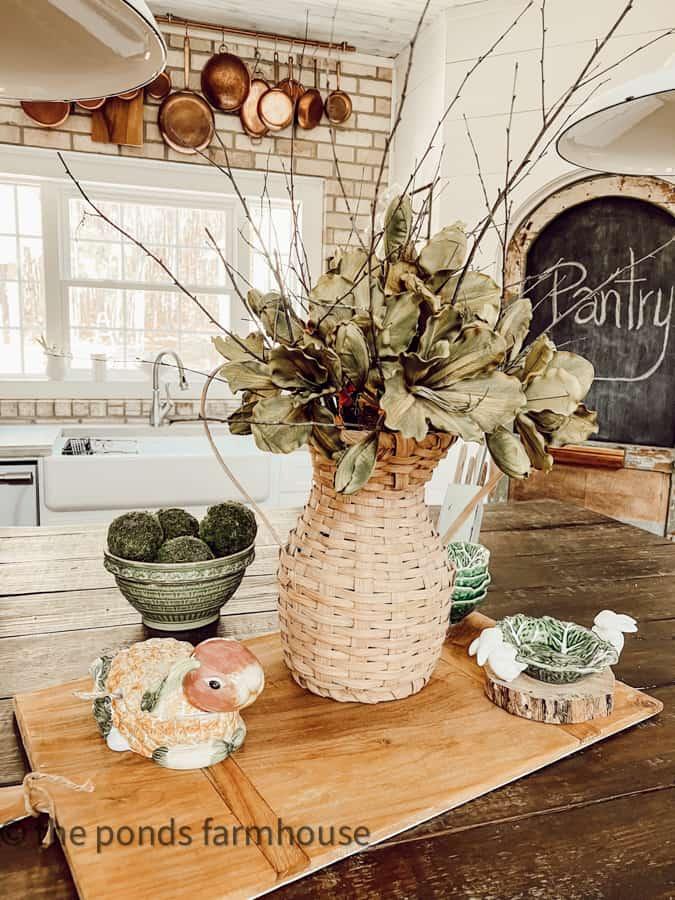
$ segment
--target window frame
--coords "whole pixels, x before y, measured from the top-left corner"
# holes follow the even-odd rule
[[[223,249],[241,272],[250,272],[252,251],[244,237],[246,220],[242,207],[222,173],[207,165],[130,158],[88,153],[66,152],[64,156],[74,174],[86,189],[100,199],[156,200],[157,204],[222,209],[224,202],[233,215],[233,226],[228,248]],[[64,173],[62,165],[54,151],[30,148],[0,147],[0,181],[18,181],[41,186],[45,329],[48,341],[64,347],[69,346],[68,289],[76,285],[145,290],[148,283],[78,279],[70,271],[69,199],[78,196],[77,188]],[[109,370],[108,381],[101,383],[92,381],[90,369],[69,369],[65,381],[55,382],[42,375],[0,375],[0,395],[4,398],[109,398],[145,395],[148,390],[148,371]],[[302,205],[301,231],[314,281],[322,273],[324,180],[301,175],[294,178],[295,200]],[[285,175],[237,170],[236,175],[239,188],[250,202],[259,199],[265,179],[271,203],[288,200]],[[201,293],[227,293],[230,297],[230,326],[244,333],[248,331],[245,309],[223,272],[223,290],[198,288]],[[203,379],[194,378],[187,397],[198,397]],[[228,387],[214,384],[214,395],[229,396]],[[156,290],[164,290],[167,285],[157,284]]]

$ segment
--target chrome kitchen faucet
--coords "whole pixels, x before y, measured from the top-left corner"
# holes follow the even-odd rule
[[[179,388],[184,391],[188,389],[189,384],[186,378],[184,366],[180,358],[174,350],[162,350],[157,355],[153,363],[152,378],[152,403],[150,413],[150,426],[159,427],[165,422],[174,405],[169,392],[169,384],[165,382],[165,400],[160,400],[160,377],[159,370],[165,356],[170,356],[174,358],[179,377]]]

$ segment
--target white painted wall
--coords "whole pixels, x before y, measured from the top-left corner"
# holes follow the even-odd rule
[[[445,123],[443,139],[445,145],[442,174],[448,181],[436,204],[435,226],[461,219],[471,227],[484,215],[484,202],[463,118],[465,114],[479,154],[489,195],[493,197],[504,179],[506,125],[516,61],[519,68],[512,132],[512,159],[519,159],[540,126],[541,117],[540,80],[541,0],[537,1],[491,57],[485,61],[470,79]],[[484,53],[525,5],[527,0],[488,0],[448,10],[427,28],[418,47],[410,81],[409,107],[394,150],[391,182],[404,184],[411,162],[421,154],[441,110],[455,93],[462,78],[478,56]],[[547,100],[554,100],[571,83],[598,39],[604,35],[625,4],[625,0],[546,0],[547,30],[545,76]],[[675,25],[675,4],[670,0],[638,0],[603,53],[601,67],[610,65],[627,52]],[[514,226],[538,198],[546,194],[554,185],[581,171],[560,160],[553,146],[531,175],[514,194]],[[606,89],[659,66],[675,52],[675,36],[671,35],[627,60],[603,78],[610,79]],[[485,266],[496,259],[496,240],[486,241],[478,265]],[[400,74],[406,53],[396,61],[395,90],[400,91]]]
[[[405,188],[410,176],[421,162],[420,168],[414,180],[414,186],[421,186],[431,181],[436,173],[443,143],[442,129],[431,153],[422,161],[422,157],[432,131],[442,115],[445,104],[445,78],[447,51],[446,44],[447,27],[445,14],[441,14],[429,22],[421,32],[416,46],[408,83],[402,118],[392,150],[392,159],[390,184]],[[407,49],[396,58],[394,66],[393,89],[396,99],[391,113],[395,115],[401,99],[409,58],[409,50]],[[432,229],[440,228],[440,207],[432,207]]]

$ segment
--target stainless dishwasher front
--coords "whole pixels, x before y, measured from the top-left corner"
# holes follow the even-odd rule
[[[12,461],[0,462],[0,526],[35,526],[39,524],[37,478],[37,464],[32,461],[26,462],[18,460]]]

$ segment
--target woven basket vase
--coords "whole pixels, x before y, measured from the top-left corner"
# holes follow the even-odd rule
[[[424,500],[424,486],[453,441],[452,435],[430,434],[421,442],[386,433],[381,436],[377,465],[368,483],[354,495],[337,494],[333,487],[335,464],[316,451],[312,451],[314,474],[310,497],[287,544],[280,552],[279,581],[280,630],[285,661],[295,681],[311,692],[340,701],[379,702],[405,698],[425,686],[439,658],[448,626],[454,572],[431,522]]]

